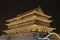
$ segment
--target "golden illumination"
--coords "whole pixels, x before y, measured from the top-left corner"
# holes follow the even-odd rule
[[[34,9],[28,12],[24,13],[21,13],[23,14],[16,16],[18,17],[16,17],[12,19],[6,21],[10,23],[6,24],[7,25],[9,30],[5,30],[4,32],[6,32],[8,34],[18,34],[28,32],[41,32],[39,33],[44,32],[42,33],[46,32],[49,33],[53,31],[54,29],[55,31],[55,28],[51,28],[50,25],[47,24],[51,24],[49,23],[53,21],[52,20],[48,20],[50,17],[51,19],[51,16],[45,15],[45,13],[40,9],[42,8],[38,8]],[[37,23],[36,21],[37,19]]]

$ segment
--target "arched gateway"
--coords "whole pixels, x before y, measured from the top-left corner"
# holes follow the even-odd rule
[[[33,9],[27,12],[23,13],[22,13],[16,17],[12,19],[7,20],[5,21],[10,23],[6,24],[8,26],[8,30],[4,30],[4,33],[5,31],[6,35],[0,37],[0,40],[54,40],[49,37],[53,35],[51,34],[58,36],[56,37],[60,38],[56,33],[52,33],[53,31],[54,29],[55,31],[55,28],[51,28],[50,26],[50,22],[52,22],[52,20],[47,20],[52,17],[47,15],[41,10],[40,6],[39,8]]]

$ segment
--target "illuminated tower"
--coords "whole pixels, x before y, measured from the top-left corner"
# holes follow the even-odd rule
[[[7,34],[5,35],[18,35],[18,34],[22,36],[22,35],[26,35],[24,36],[28,35],[33,36],[31,35],[36,32],[41,33],[41,35],[45,35],[47,33],[48,34],[52,32],[54,29],[55,31],[55,28],[51,28],[50,26],[50,22],[52,22],[52,20],[47,20],[51,18],[51,16],[46,15],[41,9],[39,6],[38,8],[34,9],[31,10],[24,13],[18,14],[17,17],[16,17],[12,19],[7,20],[5,21],[10,23],[6,24],[8,26],[8,30],[3,31]],[[30,40],[32,40],[31,38]],[[32,38],[33,38],[34,37],[32,37]],[[22,40],[22,39],[21,38],[21,40]]]

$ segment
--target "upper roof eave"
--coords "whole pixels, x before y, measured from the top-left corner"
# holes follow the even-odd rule
[[[32,10],[19,14],[21,15],[17,15],[17,17],[7,20],[5,21],[10,22],[14,20],[18,19],[18,17],[22,17],[21,16],[31,12],[39,10],[38,11],[42,12],[43,13],[39,13],[39,14],[48,18],[51,18],[52,16],[45,15],[41,8],[37,7],[39,8],[33,9]]]

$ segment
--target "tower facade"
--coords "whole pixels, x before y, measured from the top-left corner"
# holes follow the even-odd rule
[[[8,28],[9,30],[4,31],[8,34],[15,34],[16,33],[17,34],[25,32],[34,32],[32,31],[36,32],[34,31],[43,32],[41,33],[45,32],[49,33],[53,31],[52,30],[56,29],[55,28],[51,28],[50,26],[50,22],[52,22],[52,20],[48,20],[50,17],[51,19],[51,16],[45,15],[43,11],[42,12],[41,8],[38,8],[31,10],[27,12],[23,13],[19,15],[15,18],[8,20],[6,21],[10,23],[6,24],[7,26],[8,24]],[[12,33],[12,31],[13,31],[13,32]]]
[[[6,24],[8,26],[8,30],[3,31],[7,34],[5,36],[9,37],[10,39],[10,40],[14,39],[12,40],[38,40],[37,35],[41,35],[38,37],[46,37],[44,36],[53,32],[54,29],[55,31],[55,28],[51,28],[50,26],[50,22],[52,22],[52,20],[47,20],[51,18],[51,16],[46,15],[42,10],[41,8],[35,8],[37,9],[33,9],[24,13],[19,14],[21,15],[16,15],[18,16],[12,19],[7,20],[5,21],[10,23]],[[49,40],[48,38],[47,40]],[[8,40],[8,39],[7,38],[7,40]],[[39,38],[39,40],[40,40],[40,39]]]

